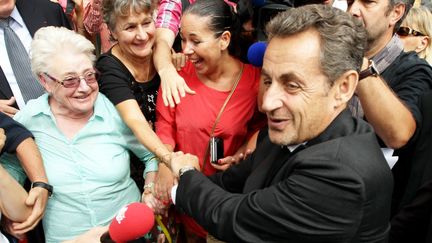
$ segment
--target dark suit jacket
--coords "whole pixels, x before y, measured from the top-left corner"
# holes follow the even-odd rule
[[[176,199],[176,207],[195,218],[210,233],[220,239],[231,242],[329,242],[333,243],[344,242],[385,242],[388,234],[392,183],[391,171],[385,160],[377,142],[375,134],[368,124],[363,121],[353,118],[346,109],[330,125],[322,134],[290,153],[288,149],[271,143],[266,130],[261,131],[260,140],[254,153],[246,160],[224,172],[213,175],[210,179],[196,171],[188,171],[180,178]]]
[[[48,0],[16,0],[16,6],[25,23],[32,37],[39,28],[47,26],[63,26],[71,29],[71,26],[60,5],[52,2]],[[0,99],[8,99],[13,96],[12,92],[3,71],[0,66]]]

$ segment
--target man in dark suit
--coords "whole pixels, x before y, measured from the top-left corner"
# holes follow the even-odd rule
[[[370,242],[385,242],[388,236],[392,181],[390,170],[379,147],[375,134],[369,124],[353,117],[347,109],[347,103],[353,96],[359,77],[365,47],[366,33],[361,24],[346,13],[323,5],[311,5],[290,9],[276,16],[267,26],[269,40],[261,76],[261,87],[264,93],[262,109],[268,116],[268,128],[260,132],[256,150],[249,158],[224,172],[218,173],[208,178],[196,170],[199,164],[195,156],[179,152],[173,155],[171,168],[179,177],[178,187],[173,187],[172,196],[177,209],[190,215],[214,236],[227,242]]]
[[[31,39],[36,31],[40,28],[46,26],[63,26],[70,29],[71,26],[66,16],[62,10],[60,5],[47,0],[0,0],[0,19],[5,19],[11,16],[12,13],[20,18],[22,18],[24,25],[17,21],[18,30],[15,31],[20,39],[23,45],[28,48],[30,45]],[[22,98],[19,88],[13,90],[11,87],[10,82],[15,82],[15,76],[12,71],[10,66],[10,62],[7,54],[2,52],[0,59],[0,111],[12,116],[18,111],[19,107],[25,105],[25,103]],[[0,46],[1,50],[5,50],[5,42],[1,39],[0,44],[4,46]],[[6,65],[8,73],[3,69]]]

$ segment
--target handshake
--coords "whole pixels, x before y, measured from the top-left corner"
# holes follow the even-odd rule
[[[186,168],[193,168],[197,170],[200,170],[199,162],[197,156],[190,154],[184,154],[184,153],[180,151],[178,152],[173,152],[171,155],[170,168],[173,174],[178,179],[181,175],[181,171]]]
[[[169,159],[164,159],[162,163],[159,164],[159,171],[153,180],[144,186],[144,192],[142,195],[142,202],[146,203],[156,214],[167,214],[167,210],[173,200],[171,195],[172,187],[178,184],[179,177],[185,172],[191,170],[200,170],[198,157],[191,154],[185,154],[181,152],[173,152],[169,155]],[[148,178],[146,178],[147,183]]]

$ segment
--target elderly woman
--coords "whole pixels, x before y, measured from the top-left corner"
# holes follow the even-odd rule
[[[96,68],[101,72],[101,76],[99,80],[100,89],[115,106],[123,120],[136,136],[140,142],[161,159],[169,160],[170,153],[161,142],[152,129],[155,121],[156,98],[160,84],[160,80],[152,61],[152,50],[154,41],[155,27],[152,17],[153,10],[153,6],[150,0],[143,0],[139,1],[129,0],[104,0],[103,4],[104,18],[111,32],[112,36],[117,42],[110,50],[99,58],[96,64]],[[152,190],[152,184],[146,184],[145,189],[146,194]],[[132,158],[132,162],[137,171],[139,169],[139,163],[137,168],[136,158]]]
[[[33,70],[40,80],[47,93],[31,102],[13,117],[32,132],[42,155],[49,182],[54,187],[54,191],[47,205],[43,226],[47,242],[59,242],[73,238],[96,226],[107,225],[120,208],[126,204],[140,200],[141,196],[138,188],[130,176],[129,149],[146,165],[146,182],[152,182],[157,168],[157,162],[153,154],[140,144],[131,131],[123,122],[112,103],[102,94],[98,93],[97,72],[93,67],[94,53],[94,46],[82,36],[63,28],[47,27],[39,30],[35,35],[31,48],[31,61]],[[151,203],[151,194],[147,194],[144,199],[147,203]]]
[[[183,14],[181,22],[181,33],[183,52],[189,60],[185,66],[179,73],[184,79],[189,87],[197,92],[196,94],[187,96],[174,108],[164,106],[162,97],[158,97],[157,108],[156,131],[161,139],[171,151],[181,151],[199,156],[201,169],[205,175],[211,175],[217,171],[228,168],[232,162],[229,156],[234,155],[239,150],[243,152],[247,141],[257,130],[263,126],[264,121],[257,108],[257,100],[260,71],[252,66],[241,62],[237,57],[239,49],[236,45],[239,33],[240,23],[228,4],[221,0],[198,0],[187,8]],[[182,220],[185,225],[188,236],[196,235],[202,239],[206,237],[206,232],[190,218],[182,215]],[[209,159],[210,155],[209,142],[212,137],[219,139],[219,151],[223,151],[223,155],[228,157],[215,159],[212,164]],[[166,167],[161,165],[160,172],[163,178],[172,176]]]
[[[397,33],[401,38],[404,44],[404,51],[415,51],[419,57],[424,58],[428,63],[432,65],[432,14],[429,9],[423,6],[418,7],[413,7],[408,13]]]

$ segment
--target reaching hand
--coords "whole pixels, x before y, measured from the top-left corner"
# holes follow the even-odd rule
[[[166,215],[168,211],[167,211],[169,204],[165,204],[161,201],[156,198],[152,193],[148,193],[144,192],[142,195],[142,202],[144,202],[147,206],[153,210],[155,214],[162,215]]]
[[[32,212],[28,218],[24,222],[20,223],[13,223],[13,227],[12,231],[17,234],[23,234],[34,228],[44,215],[47,202],[48,198],[48,192],[45,188],[35,187],[30,190],[29,195],[25,202],[27,206],[32,207]]]
[[[194,155],[190,154],[184,154],[180,151],[181,152],[174,152],[171,161],[171,169],[174,175],[178,178],[180,169],[185,168],[183,167],[192,166],[196,168],[194,169],[200,170],[198,157]]]
[[[6,135],[5,134],[4,129],[0,128],[0,151],[2,150],[5,144],[6,139]]]
[[[178,183],[177,182],[174,176],[167,166],[164,164],[160,164],[159,166],[159,170],[155,181],[154,192],[155,197],[161,201],[166,204],[170,202],[170,195],[171,189],[173,185]]]
[[[180,53],[172,52],[172,62],[177,71],[179,71],[185,66],[187,58],[183,53],[179,52]]]
[[[162,95],[164,105],[167,106],[174,107],[175,105],[180,103],[180,97],[185,97],[186,93],[191,94],[195,94],[195,91],[191,90],[185,82],[184,80],[177,72],[174,68],[170,68],[160,72],[159,73],[161,79]]]
[[[243,146],[239,148],[239,149],[234,155],[225,157],[226,158],[219,159],[217,164],[213,163],[210,164],[216,169],[222,171],[227,169],[231,166],[235,164],[237,164],[241,161],[245,159],[251,154],[252,154],[253,150],[249,148],[246,147],[248,146]]]
[[[26,238],[26,237],[25,233],[16,233],[13,229],[13,221],[5,217],[2,217],[1,220],[3,230],[6,232],[19,240],[22,240]]]
[[[0,98],[0,112],[2,112],[11,117],[13,117],[18,111],[19,110],[12,106],[15,102],[15,98],[13,97],[9,98],[11,99],[5,100],[1,100]]]

